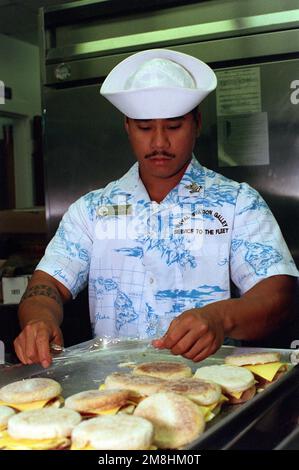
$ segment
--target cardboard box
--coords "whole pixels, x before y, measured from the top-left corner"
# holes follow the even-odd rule
[[[22,275],[24,276],[10,277],[3,277],[2,280],[3,304],[18,304],[20,301],[27,287],[29,279],[32,276],[28,275]]]

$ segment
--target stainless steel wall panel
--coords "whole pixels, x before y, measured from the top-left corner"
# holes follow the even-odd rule
[[[194,25],[202,25],[206,27],[210,24],[230,19],[232,28],[236,24],[242,27],[241,18],[251,18],[251,26],[255,25],[256,21],[262,20],[269,26],[271,22],[271,15],[278,12],[276,23],[282,24],[289,11],[298,9],[298,2],[294,0],[271,0],[218,0],[210,0],[208,1],[200,1],[170,8],[163,8],[164,1],[156,2],[156,8],[148,11],[146,7],[150,2],[144,2],[143,11],[132,13],[117,15],[117,13],[110,17],[92,12],[90,16],[82,17],[79,23],[74,14],[81,7],[77,3],[77,9],[67,5],[60,6],[57,12],[66,10],[71,26],[56,24],[55,47],[60,47],[71,44],[123,36],[134,33],[154,32],[168,29]],[[53,12],[54,8],[46,9],[46,18]],[[75,20],[70,21],[73,13]],[[51,42],[46,47],[51,48]],[[127,9],[130,11],[130,4]],[[260,20],[254,19],[260,17]]]
[[[249,59],[289,53],[297,53],[299,41],[299,30],[291,30],[272,33],[265,33],[258,35],[246,36],[239,38],[231,38],[180,45],[173,46],[171,49],[190,54],[212,65],[214,62],[238,60],[244,58]],[[100,79],[105,77],[115,65],[130,55],[131,53],[114,54],[101,56],[97,52],[84,54],[79,53],[79,48],[76,53],[75,48],[70,48],[69,52],[70,56],[74,58],[74,52],[77,54],[76,60],[67,61],[61,56],[47,62],[45,84],[50,85],[94,78]],[[63,80],[59,80],[56,75],[57,65],[67,62],[71,74]]]
[[[189,26],[165,28],[155,31],[136,33],[91,41],[84,40],[84,42],[70,44],[56,47],[48,50],[47,55],[47,61],[48,63],[66,59],[73,60],[82,57],[86,57],[98,56],[122,52],[128,50],[140,50],[144,48],[149,48],[162,47],[212,40],[219,38],[239,37],[250,34],[264,33],[273,30],[287,30],[298,27],[299,23],[299,9],[281,13],[274,13],[260,16],[242,17],[237,20],[230,19],[203,24],[201,23]]]
[[[196,149],[197,156],[202,164],[238,181],[245,181],[250,184],[264,196],[279,223],[284,236],[299,267],[299,239],[298,235],[299,219],[299,166],[298,162],[299,148],[299,104],[292,103],[291,98],[292,91],[291,83],[298,76],[299,64],[299,59],[277,61],[230,67],[230,70],[234,69],[241,70],[249,67],[258,67],[260,71],[261,87],[262,111],[267,113],[269,141],[269,164],[263,165],[235,166],[220,167],[218,158],[217,137],[217,119],[215,94],[212,94],[200,105],[203,117],[203,127],[201,135],[197,142]],[[215,71],[226,69],[224,60],[222,68],[216,66]]]
[[[93,85],[61,90],[46,90],[45,97],[46,113],[44,117],[46,133],[45,138],[46,195],[47,214],[49,234],[53,235],[63,214],[71,203],[84,194],[92,190],[104,187],[109,182],[122,176],[129,168],[135,160],[130,150],[127,137],[124,128],[124,117],[116,110],[112,109],[111,105],[99,94],[99,85]]]

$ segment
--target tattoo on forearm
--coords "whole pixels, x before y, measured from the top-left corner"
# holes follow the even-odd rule
[[[62,306],[62,302],[61,298],[59,294],[56,290],[51,287],[46,285],[40,284],[41,285],[36,285],[30,288],[27,288],[20,302],[21,303],[25,300],[31,297],[38,296],[45,296],[51,298],[57,302],[60,306]]]

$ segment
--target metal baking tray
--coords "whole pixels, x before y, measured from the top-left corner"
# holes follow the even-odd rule
[[[281,360],[289,365],[289,372],[245,404],[226,406],[219,415],[207,424],[206,429],[200,437],[188,445],[184,449],[226,449],[241,434],[245,432],[247,427],[278,400],[292,392],[298,385],[299,372],[298,359],[295,351],[286,349],[242,348],[236,348],[232,346],[223,346],[213,355],[197,364],[180,356],[174,356],[167,350],[158,350],[152,347],[149,341],[128,340],[124,341],[104,338],[97,338],[64,350],[53,358],[53,363],[50,368],[44,369],[38,365],[27,366],[21,365],[5,366],[0,369],[0,387],[12,382],[26,378],[39,377],[47,377],[58,381],[62,385],[64,398],[81,391],[98,388],[100,384],[104,382],[106,376],[115,371],[128,372],[132,369],[118,366],[128,363],[137,363],[162,360],[171,361],[182,361],[191,367],[193,373],[199,367],[223,363],[224,359],[227,355],[261,351],[278,351],[281,355]]]

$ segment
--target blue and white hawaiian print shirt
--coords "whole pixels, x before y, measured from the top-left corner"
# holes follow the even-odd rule
[[[151,200],[139,176],[138,162],[120,179],[109,184],[105,188],[90,192],[72,204],[64,216],[37,269],[47,272],[67,287],[74,298],[88,283],[91,321],[95,336],[142,338],[159,336],[172,319],[187,309],[202,307],[206,304],[230,298],[230,280],[234,283],[241,295],[261,280],[270,276],[282,274],[298,276],[298,272],[275,219],[262,197],[246,183],[240,184],[202,166],[193,157],[181,181],[159,204]]]

